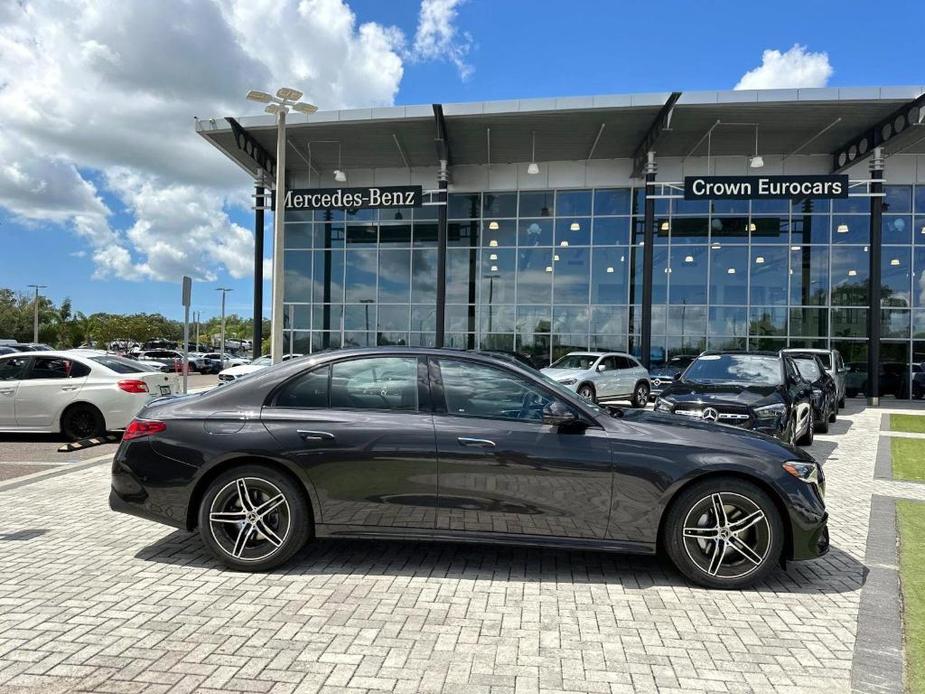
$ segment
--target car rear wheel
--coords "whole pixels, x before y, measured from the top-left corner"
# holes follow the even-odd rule
[[[842,409],[846,407],[846,397],[842,396],[838,403],[838,408]]]
[[[270,468],[258,465],[248,465],[235,468],[220,475],[210,483],[201,501],[198,517],[200,534],[205,544],[220,561],[230,568],[247,571],[265,571],[282,565],[301,549],[311,536],[311,521],[308,504],[302,491],[289,477]]]
[[[823,416],[819,419],[815,421],[815,431],[818,433],[827,434],[829,431],[829,423],[831,420],[831,416]]]
[[[802,446],[812,446],[814,438],[815,423],[812,408],[811,406],[807,414],[808,420],[806,430],[797,440],[795,444]]]
[[[596,393],[595,389],[593,385],[588,383],[580,385],[577,391],[578,395],[591,401],[592,402],[596,402]]]
[[[106,430],[104,417],[96,407],[88,404],[71,405],[62,415],[60,425],[62,434],[71,441],[75,441],[104,435]]]
[[[663,543],[668,554],[679,571],[693,582],[711,588],[738,589],[761,580],[767,576],[778,562],[784,545],[783,524],[776,506],[765,492],[752,483],[737,478],[714,478],[695,484],[681,492],[669,509],[664,528]]]
[[[650,389],[648,384],[644,382],[641,382],[636,385],[632,400],[632,406],[636,408],[641,408],[646,406],[648,402]]]

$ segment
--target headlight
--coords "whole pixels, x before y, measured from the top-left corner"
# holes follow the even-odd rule
[[[788,473],[806,483],[818,485],[819,477],[819,468],[816,462],[811,463],[800,461],[788,461],[782,465],[783,469]]]
[[[577,379],[573,378],[569,378],[571,379],[567,379],[560,381],[560,384],[565,385],[574,385],[577,381]]]
[[[657,398],[655,403],[654,410],[662,412],[672,412],[672,407],[673,403],[667,399]]]
[[[755,415],[760,420],[772,420],[784,415],[787,409],[785,404],[780,403],[754,408]]]

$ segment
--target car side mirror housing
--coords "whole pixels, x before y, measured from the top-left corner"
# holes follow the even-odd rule
[[[676,381],[680,381],[683,375],[683,372],[678,372],[673,375],[672,380]]]
[[[542,420],[544,424],[561,428],[579,425],[581,421],[575,412],[560,401],[554,400],[544,407]]]
[[[607,366],[604,364],[599,364],[596,369],[599,373],[603,373],[607,370]]]

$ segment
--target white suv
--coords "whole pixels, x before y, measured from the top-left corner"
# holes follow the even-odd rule
[[[647,404],[651,388],[648,371],[631,355],[615,352],[574,352],[568,354],[540,372],[582,396],[596,402],[603,402],[615,400],[629,400],[634,407],[643,407]]]

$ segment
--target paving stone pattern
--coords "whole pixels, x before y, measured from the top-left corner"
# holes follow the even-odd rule
[[[196,536],[108,511],[108,465],[101,465],[0,492],[0,531],[48,530],[31,540],[0,542],[0,691],[84,692],[325,692],[390,690],[400,692],[727,692],[848,691],[855,638],[871,497],[874,493],[925,499],[924,486],[872,479],[881,412],[851,408],[810,450],[826,459],[833,549],[826,558],[775,572],[767,583],[749,591],[721,592],[690,587],[662,560],[597,553],[401,542],[325,541],[311,545],[286,570],[260,575],[228,572],[210,559]]]

